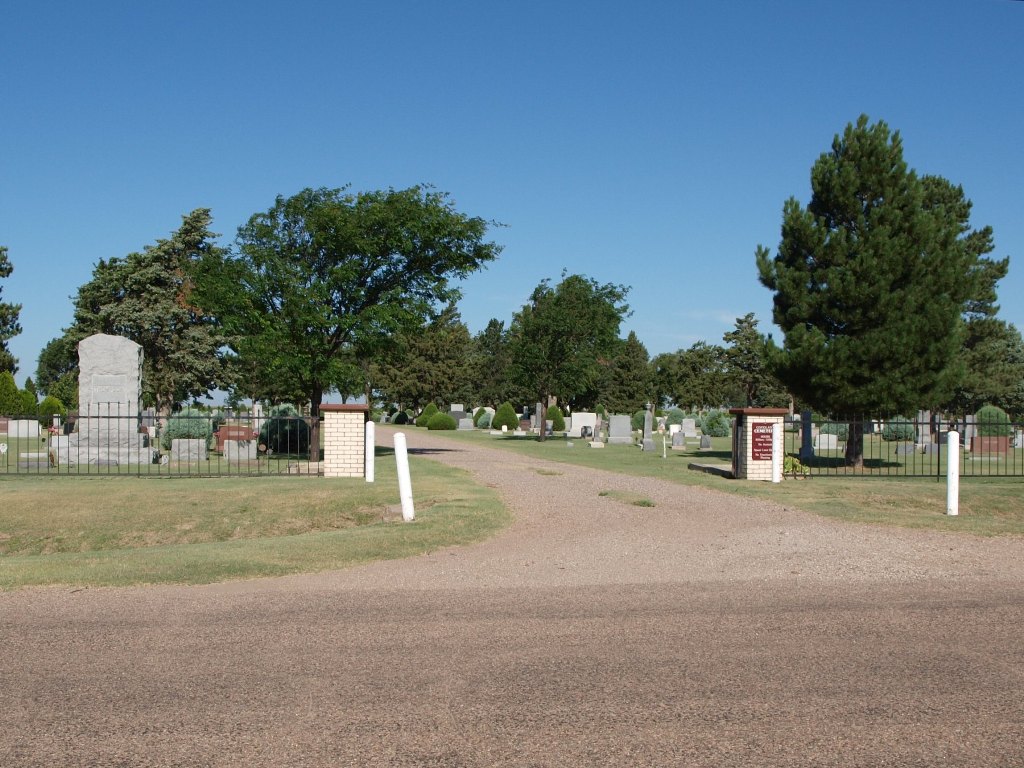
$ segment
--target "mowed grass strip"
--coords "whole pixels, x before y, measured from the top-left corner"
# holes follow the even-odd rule
[[[203,583],[337,569],[375,560],[399,558],[485,539],[512,521],[494,490],[475,484],[466,472],[410,456],[417,520],[411,523],[402,522],[393,456],[379,456],[373,485],[361,479],[329,479],[309,477],[204,478],[153,480],[128,477],[102,478],[24,478],[0,480],[0,590],[35,585],[114,586],[163,583]]]
[[[600,449],[589,448],[586,441],[550,438],[542,443],[532,436],[517,437],[491,436],[485,431],[433,433],[447,438],[515,452],[533,458],[589,467],[618,473],[651,477],[685,485],[696,485],[728,493],[771,500],[781,505],[852,523],[885,525],[971,533],[977,535],[1024,535],[1024,477],[961,477],[959,516],[946,516],[946,483],[935,478],[875,477],[819,477],[798,480],[787,477],[781,484],[739,481],[688,469],[689,463],[729,463],[731,446],[729,438],[714,438],[712,451],[669,451],[662,459],[661,436],[655,436],[657,451],[647,453],[632,445],[608,445]]]

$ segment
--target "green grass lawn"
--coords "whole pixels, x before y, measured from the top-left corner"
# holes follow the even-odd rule
[[[33,585],[124,585],[146,583],[202,583],[341,568],[369,561],[403,557],[484,539],[512,521],[494,491],[476,484],[463,472],[416,457],[410,457],[417,518],[413,523],[402,523],[393,455],[387,449],[378,449],[375,484],[359,479],[296,477],[143,479],[128,477],[58,478],[34,477],[0,478],[0,590]]]
[[[995,473],[961,478],[960,513],[957,517],[946,516],[946,484],[935,477],[913,478],[884,473],[855,476],[831,476],[797,480],[789,477],[779,484],[751,481],[739,481],[688,469],[691,462],[728,465],[731,461],[731,438],[712,438],[712,450],[667,451],[663,459],[661,436],[655,435],[656,452],[644,452],[630,445],[608,445],[600,449],[590,448],[586,441],[552,437],[542,443],[533,436],[515,437],[493,436],[482,430],[432,433],[450,438],[573,465],[587,466],[620,473],[653,477],[685,485],[697,485],[748,497],[765,498],[787,506],[850,522],[966,532],[978,535],[1024,535],[1024,477],[999,477]],[[885,444],[887,451],[895,451],[894,444]]]

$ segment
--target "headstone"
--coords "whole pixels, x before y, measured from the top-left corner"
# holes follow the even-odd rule
[[[827,433],[823,434],[819,434],[815,437],[813,446],[814,450],[838,450],[838,435]]]
[[[1019,430],[1014,433],[1014,447],[1019,449],[1024,447],[1024,431]]]
[[[913,455],[916,451],[916,447],[914,443],[910,442],[899,442],[896,447],[895,454],[898,455]]]
[[[700,442],[699,449],[703,451],[712,450],[712,440],[710,435],[702,435],[700,438]]]
[[[801,446],[798,457],[801,462],[806,462],[814,458],[814,450],[813,417],[812,411],[806,410],[801,413]]]
[[[258,457],[258,448],[257,441],[253,439],[245,440],[227,439],[224,443],[224,453],[227,460],[230,464],[242,464],[256,461]]]
[[[644,414],[643,440],[642,445],[642,450],[646,452],[654,451],[655,447],[653,439],[653,414],[652,407],[648,406]]]
[[[464,403],[452,403],[449,408],[449,412],[464,412],[466,411]]]
[[[697,437],[696,426],[696,421],[692,418],[683,418],[681,426],[681,430],[685,437]]]
[[[931,412],[928,410],[920,410],[917,414],[916,422],[917,440],[918,444],[928,444],[932,442],[931,425]]]
[[[472,418],[462,418],[458,420],[458,424],[457,429],[461,431],[472,430],[475,428]]]
[[[680,430],[671,435],[671,447],[675,450],[683,450],[686,446],[684,433]]]
[[[106,334],[95,334],[78,343],[79,365],[79,415],[77,421],[77,434],[70,435],[66,451],[57,455],[58,463],[110,465],[148,462],[149,455],[145,448],[145,435],[140,435],[142,347],[130,339]]]
[[[466,411],[462,410],[458,410],[456,411],[452,411],[448,414],[457,421],[468,417],[469,415]]]
[[[672,424],[668,426],[668,429],[670,436],[674,436],[681,431],[681,424]]]
[[[204,439],[173,439],[171,442],[171,461],[184,462],[199,461],[207,459],[207,441]]]
[[[581,437],[588,436],[583,434],[584,430],[589,429],[589,436],[594,436],[597,432],[597,413],[580,411],[572,413],[571,425],[571,429],[566,429],[571,437]]]
[[[632,444],[633,440],[630,416],[617,414],[609,416],[609,429],[608,444]]]
[[[38,420],[32,419],[10,419],[8,425],[7,433],[9,437],[26,438],[38,438],[40,435],[40,426]]]
[[[963,426],[962,435],[963,444],[969,446],[972,440],[977,434],[976,416],[972,415],[965,416],[965,422]]]

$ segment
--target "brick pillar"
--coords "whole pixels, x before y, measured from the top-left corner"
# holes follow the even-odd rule
[[[345,405],[330,404],[321,406],[321,411],[324,415],[324,428],[323,477],[364,477],[365,467],[365,423],[368,417],[368,407],[364,405]]]
[[[772,431],[777,423],[781,431],[785,417],[790,412],[786,408],[736,408],[729,411],[735,418],[735,431],[733,439],[733,460],[734,474],[737,479],[772,481]]]

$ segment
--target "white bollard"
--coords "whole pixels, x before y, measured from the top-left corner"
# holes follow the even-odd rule
[[[395,452],[403,520],[407,522],[415,520],[415,515],[407,450],[406,437],[404,433],[400,432],[394,435],[394,448]]]
[[[959,459],[960,437],[959,433],[951,430],[947,435],[947,493],[946,514],[950,516],[957,516],[959,503]]]
[[[781,483],[782,479],[782,475],[783,461],[782,456],[784,447],[783,438],[782,424],[774,422],[772,436],[772,472],[771,483]]]
[[[375,482],[375,423],[371,420],[365,421],[365,440],[364,447],[365,451],[364,460],[364,474],[366,482],[371,483]]]

